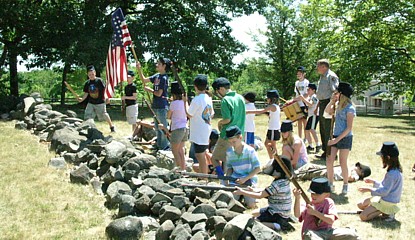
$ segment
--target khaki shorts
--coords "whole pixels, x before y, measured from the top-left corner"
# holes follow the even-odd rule
[[[88,103],[86,108],[85,111],[84,118],[85,120],[90,119],[95,119],[96,115],[97,116],[99,121],[104,121],[102,120],[109,121],[110,119],[110,118],[106,110],[106,105],[105,103],[99,104],[94,104]]]
[[[182,142],[186,142],[188,139],[188,129],[186,128],[178,128],[180,129],[176,129],[171,132],[170,143],[173,144],[178,144]]]
[[[219,138],[216,144],[212,154],[212,162],[214,166],[217,166],[218,162],[218,161],[222,161],[222,165],[225,166],[226,166],[226,151],[230,146],[228,140],[221,138]]]
[[[131,105],[126,107],[126,114],[127,122],[131,125],[132,125],[136,124],[137,120],[138,112],[138,106],[136,103],[135,105]]]

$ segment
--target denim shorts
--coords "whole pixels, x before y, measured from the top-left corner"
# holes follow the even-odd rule
[[[336,147],[338,149],[347,149],[351,150],[352,148],[353,135],[351,135],[346,137],[345,137],[338,142],[338,143],[332,146]],[[338,136],[334,136],[335,139]]]

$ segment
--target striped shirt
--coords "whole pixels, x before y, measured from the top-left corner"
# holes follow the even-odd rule
[[[271,214],[275,214],[277,213],[284,217],[288,217],[290,215],[291,211],[292,202],[291,193],[290,183],[288,179],[275,179],[271,184],[270,186],[265,189],[265,191],[269,194],[268,201],[269,207],[268,205],[268,210]]]
[[[256,168],[260,167],[260,165],[257,154],[254,148],[242,142],[243,146],[242,154],[237,154],[232,147],[228,148],[226,154],[226,165],[228,169],[232,168],[233,172],[230,177],[238,178],[242,178],[247,176]],[[254,185],[259,181],[256,175],[250,179]]]

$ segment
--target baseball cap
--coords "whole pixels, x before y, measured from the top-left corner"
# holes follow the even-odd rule
[[[230,86],[230,84],[229,80],[223,77],[219,77],[221,78],[217,78],[212,84],[212,86],[215,91],[221,87]]]

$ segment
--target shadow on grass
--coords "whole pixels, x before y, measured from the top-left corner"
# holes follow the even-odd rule
[[[333,193],[331,193],[330,196],[332,198],[336,205],[342,205],[349,204],[349,200],[347,196],[348,195]]]
[[[395,229],[399,229],[401,226],[401,222],[395,219],[394,221],[388,222],[383,219],[379,217],[372,220],[370,222],[374,228],[387,229],[391,229],[391,230]]]

